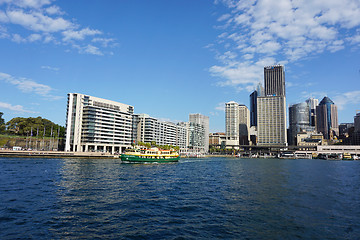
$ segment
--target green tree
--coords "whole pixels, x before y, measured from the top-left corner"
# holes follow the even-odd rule
[[[3,112],[0,112],[0,134],[6,133],[5,132],[6,128],[5,124],[5,120],[2,118],[3,114]]]
[[[32,136],[58,137],[62,138],[65,137],[65,132],[67,130],[63,127],[50,121],[51,120],[44,119],[40,117],[34,118],[26,118],[18,117],[12,119],[6,123],[7,131],[12,134],[22,136],[30,136],[32,133]]]

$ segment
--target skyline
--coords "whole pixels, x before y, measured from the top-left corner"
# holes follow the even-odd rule
[[[67,94],[77,92],[134,106],[134,113],[145,113],[157,118],[174,122],[187,121],[190,113],[199,113],[210,117],[210,132],[225,132],[225,102],[235,101],[250,108],[249,96],[259,82],[263,84],[263,67],[279,63],[285,65],[285,75],[287,106],[302,102],[311,96],[320,100],[325,96],[330,97],[339,108],[339,123],[352,122],[360,103],[360,65],[358,61],[360,53],[360,4],[357,0],[337,1],[315,1],[304,6],[295,1],[258,1],[251,3],[244,1],[237,2],[228,0],[194,2],[190,1],[108,1],[106,5],[99,1],[89,1],[64,2],[45,0],[0,0],[0,46],[2,53],[0,73],[0,84],[1,88],[0,109],[7,121],[14,117],[43,117],[61,125],[65,126]]]

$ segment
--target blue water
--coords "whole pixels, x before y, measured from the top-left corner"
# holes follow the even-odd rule
[[[360,161],[289,160],[269,159],[237,159],[225,158],[181,159],[180,163],[166,164],[121,164],[118,160],[90,159],[42,159],[20,158],[0,158],[0,239],[204,239],[360,239]]]

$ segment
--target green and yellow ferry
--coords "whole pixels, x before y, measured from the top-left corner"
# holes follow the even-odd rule
[[[125,153],[120,156],[121,160],[121,161],[133,163],[142,163],[155,162],[159,163],[174,162],[178,162],[178,161],[180,157],[178,153],[176,151],[172,150],[161,150],[157,148],[153,148],[149,149],[130,149],[125,151]]]

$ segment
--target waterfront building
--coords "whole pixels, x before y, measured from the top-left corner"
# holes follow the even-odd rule
[[[309,109],[309,116],[310,126],[316,127],[316,108],[318,105],[319,104],[318,99],[312,98],[310,98],[306,100],[307,105],[308,103]]]
[[[257,124],[257,97],[264,96],[264,90],[261,84],[259,83],[256,90],[253,91],[250,95],[250,127],[255,126],[256,128]]]
[[[201,136],[201,138],[204,138],[204,148],[205,152],[208,152],[209,150],[209,117],[198,113],[194,114],[189,114],[189,122],[197,124],[200,124],[204,126],[204,136]]]
[[[257,100],[258,94],[257,89],[250,94],[250,126],[257,126]]]
[[[267,96],[285,96],[285,75],[284,66],[280,65],[275,65],[271,66],[268,66],[264,67],[264,87],[265,85],[264,91],[264,95]]]
[[[258,106],[257,110],[258,114],[258,120],[257,135],[258,133],[257,141],[257,145],[262,146],[286,146],[287,144],[286,114],[286,103],[285,96],[271,96],[267,97],[258,97]]]
[[[134,114],[133,131],[133,141],[136,145],[140,142],[146,143],[150,143],[154,142],[158,145],[169,145],[178,146],[181,148],[186,148],[186,136],[187,132],[186,127],[178,125],[174,123],[170,122],[161,121],[146,114]]]
[[[131,146],[132,134],[132,120],[134,108],[129,105],[113,101],[82,94],[76,93],[68,93],[66,125],[66,136],[65,151],[86,152],[90,151],[117,152],[121,152],[127,147]]]
[[[209,138],[209,146],[212,147],[218,148],[223,147],[225,147],[226,141],[226,134],[221,132],[222,133],[210,133]]]
[[[337,107],[331,99],[327,97],[324,97],[320,103],[316,108],[317,120],[317,131],[322,133],[323,134],[325,139],[332,140],[333,140],[335,136],[339,136],[338,119]]]
[[[257,98],[257,131],[258,135],[257,140],[257,145],[262,146],[287,146],[286,112],[285,79],[284,65],[275,65],[273,66],[268,66],[264,67],[264,79],[265,87],[263,96]]]
[[[205,127],[204,125],[192,122],[181,122],[177,125],[184,127],[186,130],[186,146],[187,152],[198,153],[205,153],[209,150],[206,150],[206,138],[209,138],[209,135],[206,136],[205,131]]]
[[[310,129],[310,120],[309,113],[310,115],[309,107],[308,103],[304,102],[302,103],[294,104],[289,107],[289,135],[288,139],[289,145],[295,145],[296,143],[296,139],[297,133],[307,131],[307,132],[311,131],[311,132],[315,130],[314,128]]]
[[[354,128],[353,141],[352,141],[354,145],[360,145],[360,110],[358,110],[354,118]]]
[[[249,110],[245,105],[241,105],[233,101],[231,101],[225,104],[225,114],[226,136],[226,145],[236,146],[240,144],[241,145],[249,145],[249,138],[250,118],[250,114]]]

